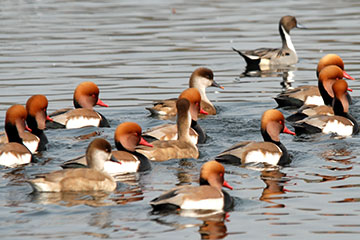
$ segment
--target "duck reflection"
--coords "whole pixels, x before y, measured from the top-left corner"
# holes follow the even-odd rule
[[[225,220],[227,217],[227,213],[218,213],[203,219],[199,219],[203,220],[203,224],[200,226],[199,231],[202,240],[203,239],[221,239],[225,238],[228,234],[227,233],[227,228],[225,224]]]
[[[283,208],[286,206],[283,204],[273,202],[273,200],[282,199],[285,197],[278,196],[285,193],[284,184],[289,180],[285,178],[286,174],[281,172],[278,168],[273,170],[266,170],[262,171],[261,176],[261,178],[267,186],[264,189],[260,198],[261,201],[263,201],[274,204],[274,205],[269,206],[269,208]]]
[[[144,197],[143,192],[140,186],[136,185],[134,186],[128,186],[124,189],[117,190],[113,193],[99,192],[76,192],[42,193],[34,192],[29,194],[30,201],[35,202],[39,204],[55,204],[63,206],[67,206],[86,205],[94,207],[97,207],[113,205],[123,205],[134,202],[138,201],[142,201]]]
[[[261,66],[251,67],[247,66],[245,70],[241,75],[240,73],[240,78],[249,77],[259,77],[263,78],[272,77],[282,77],[282,82],[280,83],[283,88],[283,91],[287,90],[292,88],[292,84],[294,81],[294,71],[297,70],[296,67],[292,66]]]

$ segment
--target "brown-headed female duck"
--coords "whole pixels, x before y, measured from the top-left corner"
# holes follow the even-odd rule
[[[206,88],[211,86],[216,87],[223,89],[223,87],[216,83],[214,79],[213,71],[207,68],[202,67],[196,69],[192,74],[189,81],[189,88],[196,88],[199,92],[201,96],[201,108],[205,110],[209,115],[216,115],[216,110],[213,104],[211,103],[206,94]],[[176,99],[168,99],[166,100],[160,101],[154,104],[154,106],[150,108],[147,108],[151,113],[153,115],[172,117],[176,116]]]
[[[61,109],[49,115],[54,120],[51,122],[47,122],[47,128],[66,128],[68,129],[79,128],[87,126],[105,127],[109,127],[109,124],[105,117],[92,109],[96,105],[107,107],[109,107],[101,101],[99,97],[99,89],[95,83],[89,81],[80,83],[76,88],[74,92],[73,101],[75,109]]]
[[[104,165],[104,171],[113,176],[115,175],[136,172],[141,172],[146,171],[151,169],[150,161],[144,155],[137,152],[135,148],[136,146],[141,145],[152,147],[152,145],[142,138],[141,135],[142,130],[140,126],[136,123],[132,122],[124,122],[117,127],[115,131],[114,138],[117,151],[112,151],[112,158],[117,160],[119,162],[106,161]],[[67,168],[73,168],[86,167],[87,165],[85,157],[79,157],[79,158],[67,161],[60,167]]]
[[[171,140],[167,141],[157,140],[151,143],[153,146],[152,148],[139,146],[136,150],[141,153],[145,156],[152,161],[164,161],[172,159],[193,158],[199,158],[199,153],[196,144],[192,141],[189,133],[191,125],[190,102],[185,98],[181,98],[176,101],[177,113],[177,128],[178,136],[177,140]]]
[[[221,188],[224,186],[232,190],[233,189],[224,179],[225,170],[223,165],[216,161],[210,161],[203,164],[200,173],[200,186],[191,186],[187,185],[174,188],[164,193],[150,202],[150,204],[156,211],[167,210],[175,210],[179,209],[188,210],[206,210],[229,211],[233,206],[233,198]]]
[[[262,142],[249,141],[237,143],[217,156],[215,159],[220,162],[237,164],[260,163],[264,163],[272,165],[278,165],[282,166],[291,162],[286,148],[280,141],[279,133],[284,133],[296,135],[285,126],[285,120],[283,114],[278,110],[272,109],[264,112],[261,121],[261,131],[264,141]]]
[[[35,179],[28,180],[34,191],[41,192],[68,192],[91,191],[101,191],[110,192],[115,190],[117,185],[114,179],[108,173],[104,172],[104,163],[111,160],[111,144],[104,139],[98,138],[90,143],[86,151],[86,157],[88,168],[65,169],[43,174],[37,174]]]
[[[13,105],[8,109],[6,113],[5,124],[5,131],[8,139],[8,143],[0,145],[0,165],[11,167],[16,167],[16,166],[30,163],[32,159],[32,155],[28,148],[23,144],[22,136],[23,136],[26,126],[25,121],[28,115],[26,110],[24,106],[20,105]]]

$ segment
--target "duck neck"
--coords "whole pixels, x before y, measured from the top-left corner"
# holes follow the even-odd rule
[[[282,41],[282,48],[286,48],[289,49],[295,53],[296,53],[296,51],[291,39],[290,35],[285,29],[282,25],[283,24],[279,24],[279,31]]]
[[[177,122],[178,140],[189,142],[191,142],[190,134],[189,133],[192,119],[189,111],[188,110],[186,114],[178,114]]]
[[[19,134],[18,128],[17,127],[15,123],[15,125],[10,123],[6,123],[5,126],[5,131],[9,142],[16,142],[22,144],[23,144],[23,141]]]
[[[198,89],[199,92],[201,96],[201,100],[208,103],[208,104],[212,105],[212,104],[208,98],[207,99],[206,90],[206,84],[205,86],[203,82],[206,82],[210,80],[204,79],[197,79],[197,81],[190,81],[190,88],[194,88]]]
[[[318,85],[319,91],[322,97],[325,104],[326,105],[331,106],[333,101],[333,97],[331,96],[330,95],[326,89],[325,88],[324,84],[320,81],[318,81]],[[331,86],[330,87],[331,89]]]

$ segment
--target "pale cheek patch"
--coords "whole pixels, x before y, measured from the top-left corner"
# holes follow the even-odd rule
[[[104,171],[111,175],[112,175],[137,172],[138,169],[140,164],[140,161],[128,161],[124,162],[120,160],[121,164],[109,161],[106,161],[104,165]]]
[[[192,209],[211,210],[219,210],[223,209],[224,205],[224,201],[223,198],[217,198],[213,199],[207,199],[196,201],[189,200],[185,200],[181,206],[181,209]]]
[[[318,106],[325,105],[323,100],[321,96],[311,96],[307,97],[304,103],[304,104],[309,105],[316,105]]]
[[[322,132],[326,134],[331,133],[335,133],[341,136],[351,136],[353,132],[353,126],[351,125],[345,125],[342,123],[336,120],[332,121],[329,121],[325,126],[322,131]]]
[[[0,156],[0,165],[6,166],[9,167],[15,167],[18,165],[20,165],[30,163],[31,159],[31,154],[29,153],[16,155],[12,153],[8,152],[6,153],[2,153]]]
[[[82,117],[70,118],[66,123],[66,128],[69,129],[79,128],[87,126],[93,126],[98,127],[100,123],[100,118],[88,118],[84,117],[80,116]]]
[[[280,159],[282,154],[280,153],[275,153],[265,152],[265,153],[259,150],[255,150],[257,151],[251,151],[246,155],[245,159],[245,163],[267,163],[273,165],[277,165],[277,164]]]

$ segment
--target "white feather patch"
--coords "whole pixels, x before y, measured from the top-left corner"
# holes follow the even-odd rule
[[[41,141],[23,141],[23,144],[28,148],[31,153],[33,153],[33,154],[37,152],[38,151],[36,151],[40,142]]]
[[[308,96],[305,101],[304,104],[307,105],[316,105],[318,106],[325,105],[325,104],[322,97],[320,96]]]
[[[207,199],[196,201],[189,200],[185,200],[181,206],[181,209],[192,209],[211,210],[222,210],[224,206],[224,199],[222,198],[214,198],[212,199]]]
[[[337,135],[344,136],[351,136],[353,132],[353,125],[346,125],[336,120],[332,121],[328,121],[322,131],[322,132],[326,134],[331,133],[336,133]]]
[[[172,137],[168,137],[166,136],[165,135],[164,140],[168,141],[171,140],[177,140],[178,136],[177,132],[176,135],[175,133]],[[198,136],[194,135],[190,135],[191,142],[195,145],[196,145],[198,140]]]
[[[281,27],[285,36],[286,43],[289,49],[293,51],[295,53],[296,53],[295,48],[293,44],[290,36],[286,31],[282,25]]]
[[[88,126],[93,126],[98,127],[100,123],[100,118],[89,118],[81,116],[77,117],[71,118],[69,118],[66,123],[66,127],[67,129],[71,129],[80,128]]]
[[[15,167],[18,165],[20,165],[30,163],[31,159],[31,155],[30,153],[22,154],[14,154],[10,152],[5,152],[0,155],[0,165],[6,166],[9,167]]]
[[[121,164],[114,162],[110,161],[106,161],[104,165],[104,171],[111,175],[112,175],[137,172],[138,169],[140,164],[140,161],[128,161],[124,162],[120,160]]]
[[[270,59],[268,59],[262,58],[260,61],[260,65],[270,65]]]
[[[277,164],[280,159],[282,155],[282,152],[280,148],[279,149],[280,153],[276,153],[264,152],[260,150],[256,150],[248,152],[245,158],[245,163],[267,163],[273,165],[277,165]]]

